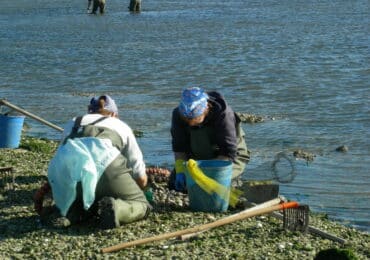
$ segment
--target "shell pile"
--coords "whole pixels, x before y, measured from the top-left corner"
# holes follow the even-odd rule
[[[147,167],[146,169],[146,173],[148,176],[149,182],[151,183],[155,182],[156,183],[160,183],[167,182],[169,181],[169,177],[171,173],[169,169],[160,167]]]

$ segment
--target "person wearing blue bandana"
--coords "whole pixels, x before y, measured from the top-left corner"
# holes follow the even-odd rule
[[[210,160],[214,159],[221,160],[229,160],[233,162],[233,169],[232,178],[235,179],[241,176],[250,158],[250,153],[247,148],[245,140],[245,134],[240,125],[241,120],[228,104],[224,98],[220,93],[215,91],[207,92],[203,89],[198,87],[191,87],[183,90],[179,104],[172,112],[171,132],[172,140],[172,149],[174,153],[175,161],[175,169],[170,177],[169,184],[169,188],[184,192],[186,191],[185,165],[184,162],[190,159],[199,160]]]

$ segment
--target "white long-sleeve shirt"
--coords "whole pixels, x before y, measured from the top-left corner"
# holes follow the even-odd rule
[[[119,119],[114,117],[107,117],[107,118],[96,123],[94,125],[108,128],[117,132],[121,138],[123,143],[124,151],[119,151],[127,158],[128,162],[128,167],[132,168],[133,172],[133,178],[136,179],[146,175],[145,168],[145,164],[143,159],[143,155],[137,143],[136,139],[132,130],[128,125]],[[100,114],[87,114],[82,117],[81,126],[90,124],[104,116]],[[62,142],[71,132],[75,122],[75,118],[71,119],[73,120],[68,121],[64,128],[64,131],[62,137]]]

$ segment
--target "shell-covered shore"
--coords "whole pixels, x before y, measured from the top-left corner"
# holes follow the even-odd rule
[[[184,229],[211,222],[231,214],[237,213],[240,209],[222,213],[213,213],[191,212],[187,206],[186,195],[169,192],[163,183],[154,183],[154,209],[146,219],[111,230],[100,230],[91,222],[62,229],[43,225],[35,211],[32,198],[34,194],[45,182],[48,163],[55,151],[58,143],[52,141],[27,137],[23,137],[19,149],[0,149],[0,168],[12,167],[14,175],[5,171],[1,172],[0,181],[0,259],[138,259],[192,259],[196,258],[203,259],[313,259],[318,252],[325,249],[336,248],[350,252],[355,259],[370,259],[370,234],[330,221],[326,215],[310,213],[310,225],[323,231],[346,240],[344,244],[339,243],[309,232],[305,234],[298,231],[294,232],[283,229],[282,221],[269,215],[257,216],[212,229],[186,240],[172,239],[162,240],[120,250],[113,253],[101,253],[102,248],[126,242]]]

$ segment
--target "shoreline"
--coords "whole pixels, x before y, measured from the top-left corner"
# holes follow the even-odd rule
[[[64,229],[57,229],[42,225],[33,208],[32,196],[46,179],[47,166],[57,146],[58,142],[30,137],[22,137],[20,149],[1,149],[0,158],[0,167],[12,167],[15,171],[15,178],[14,191],[0,187],[0,255],[1,259],[20,258],[86,258],[101,259],[106,257],[119,259],[126,258],[200,258],[213,259],[217,258],[254,259],[312,259],[321,250],[332,248],[341,248],[350,250],[359,259],[370,258],[370,235],[366,232],[349,227],[328,219],[326,214],[310,213],[309,225],[339,237],[346,240],[346,244],[341,244],[314,234],[288,231],[283,229],[283,222],[269,215],[253,217],[207,231],[193,238],[184,241],[174,240],[164,240],[121,250],[114,253],[104,254],[100,252],[102,248],[112,246],[120,243],[179,230],[211,222],[237,212],[213,213],[192,212],[176,204],[178,197],[174,199],[173,204],[166,207],[156,207],[147,219],[132,223],[116,229],[103,231],[88,225],[75,226]],[[3,183],[11,181],[11,178],[2,176]]]

